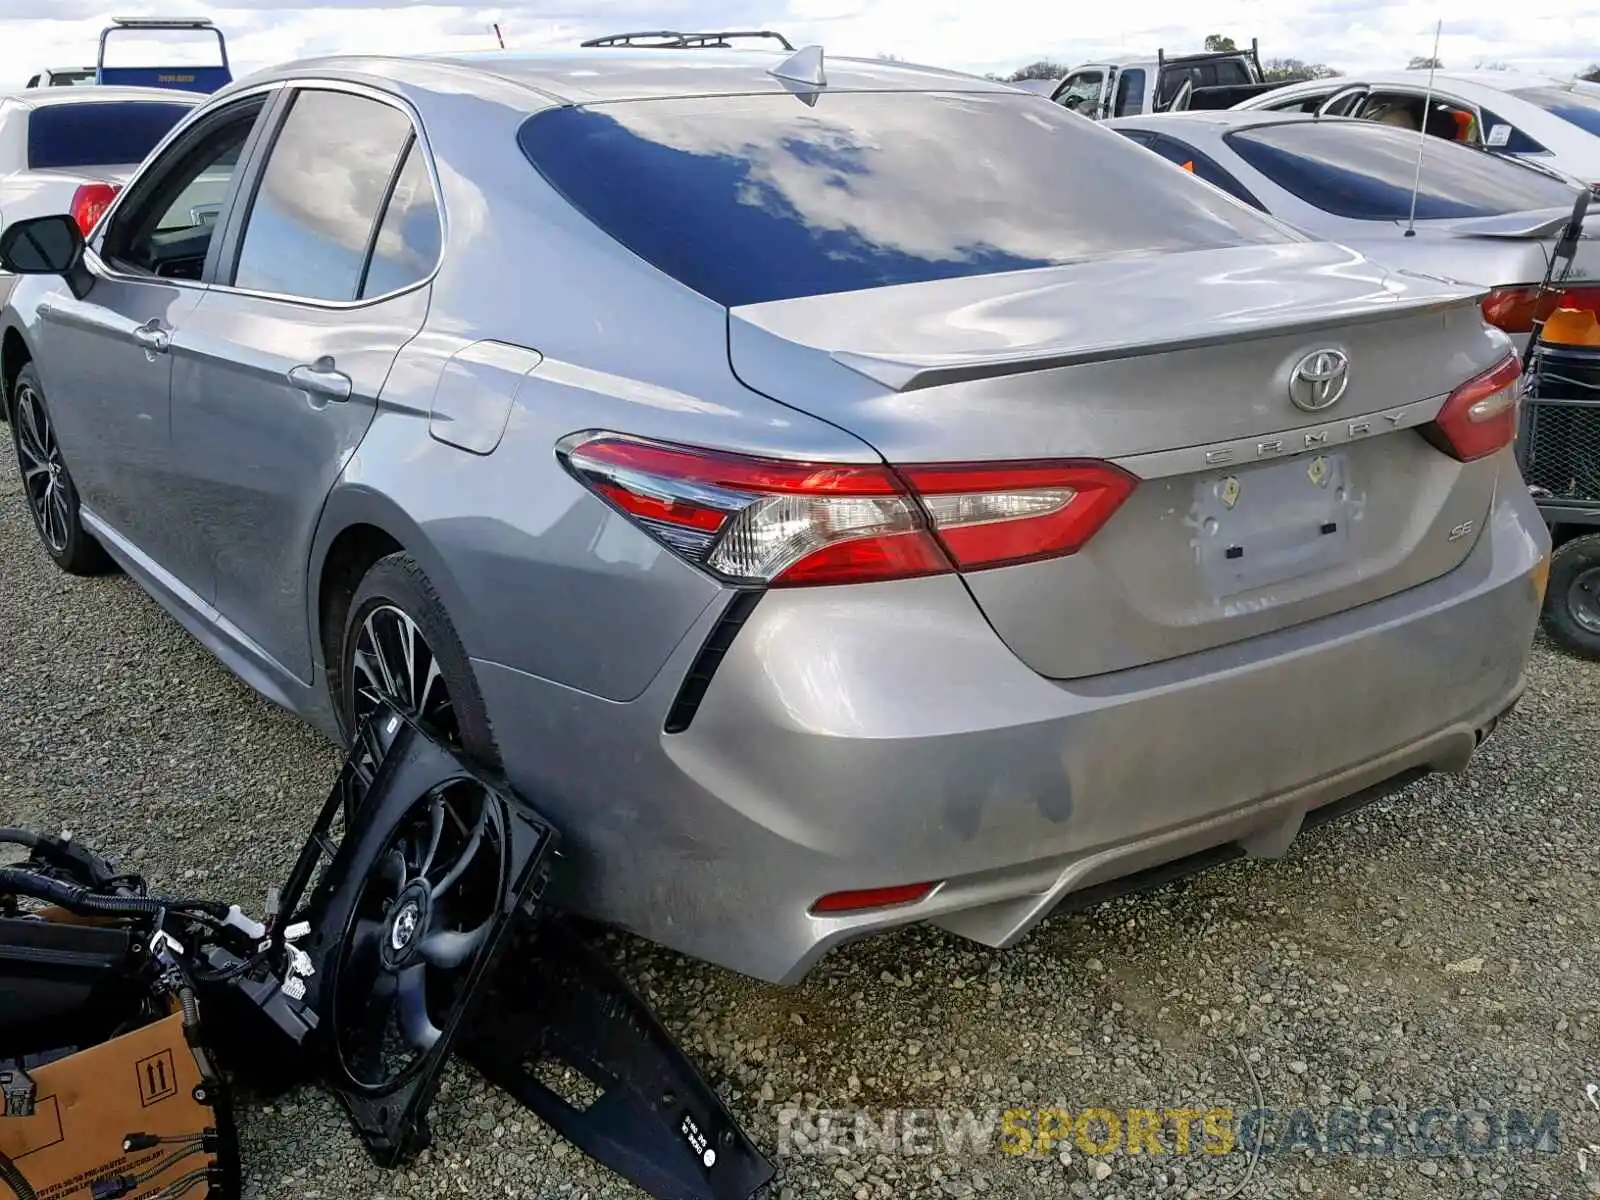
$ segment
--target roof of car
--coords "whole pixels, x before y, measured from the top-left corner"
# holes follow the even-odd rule
[[[1570,78],[1536,73],[1494,70],[1460,70],[1440,69],[1433,72],[1435,83],[1443,81],[1472,85],[1498,91],[1509,91],[1541,87],[1566,87],[1574,81]],[[1383,71],[1354,73],[1348,77],[1333,77],[1304,83],[1314,83],[1336,88],[1356,84],[1397,84],[1425,86],[1430,72],[1416,69],[1396,69]]]
[[[748,50],[599,48],[540,52],[501,51],[407,56],[336,56],[303,60],[260,72],[236,84],[323,73],[384,78],[426,87],[438,81],[440,72],[467,73],[523,86],[561,103],[585,103],[673,96],[783,93],[788,86],[769,72],[791,56],[787,51]],[[1015,92],[1009,85],[968,74],[886,60],[824,56],[824,68],[828,91],[898,91],[943,90]]]
[[[0,100],[9,100],[27,108],[37,108],[80,103],[146,100],[196,104],[206,98],[205,94],[164,88],[102,85],[81,85],[70,87],[39,87],[0,92]]]
[[[1226,109],[1222,110],[1189,110],[1114,118],[1103,123],[1114,127],[1138,125],[1143,128],[1158,129],[1169,123],[1182,122],[1190,127],[1208,125],[1223,129],[1230,129],[1259,125],[1317,121],[1323,123],[1338,122],[1345,118],[1333,117],[1318,118],[1314,115],[1297,111],[1251,110]]]

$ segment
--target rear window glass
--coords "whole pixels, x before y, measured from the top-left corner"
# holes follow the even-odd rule
[[[1278,185],[1316,207],[1343,218],[1404,221],[1409,215],[1419,147],[1417,133],[1363,121],[1322,122],[1268,126],[1230,133],[1226,139],[1243,160]],[[1511,161],[1431,137],[1426,143],[1416,204],[1417,219],[1462,219],[1544,208],[1571,208],[1575,195],[1574,189]]]
[[[791,95],[680,98],[548,110],[525,121],[518,139],[531,162],[570,202],[624,246],[701,294],[728,306],[1034,268],[1121,254],[1177,251],[1286,240],[1293,235],[1198,183],[1184,180],[1115,134],[1064,110],[1018,94],[840,93],[822,96],[813,108]]]
[[[1515,89],[1511,94],[1534,105],[1591,134],[1600,135],[1600,98],[1556,88]]]
[[[189,105],[125,100],[121,102],[86,102],[52,105],[34,109],[29,113],[27,131],[29,169],[36,170],[139,163],[189,110]]]

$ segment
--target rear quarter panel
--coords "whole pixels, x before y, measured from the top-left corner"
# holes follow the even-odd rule
[[[747,391],[728,368],[726,310],[686,290],[627,252],[569,207],[521,156],[514,134],[536,104],[527,90],[489,83],[473,94],[414,93],[435,160],[446,216],[446,250],[425,331],[401,352],[385,386],[377,416],[327,504],[313,553],[314,573],[343,527],[364,520],[385,529],[423,562],[471,656],[617,701],[638,697],[721,586],[665,549],[576,482],[556,459],[556,442],[577,431],[602,430],[770,455],[871,462],[877,456],[854,436]],[[503,433],[487,455],[439,440],[445,424],[429,422],[446,362],[463,348],[487,340],[541,355],[537,368],[509,384]]]

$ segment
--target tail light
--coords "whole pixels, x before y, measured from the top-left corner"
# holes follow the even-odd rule
[[[117,185],[106,183],[81,184],[75,191],[71,203],[71,215],[85,238],[89,236],[120,190]]]
[[[1547,319],[1559,308],[1596,312],[1600,310],[1600,286],[1583,286],[1548,293],[1541,302],[1539,285],[1494,288],[1480,304],[1485,321],[1511,334],[1526,334],[1531,332],[1536,321]]]
[[[1136,478],[1107,463],[1075,461],[909,466],[804,463],[749,457],[610,434],[574,436],[558,447],[558,455],[575,476],[670,548],[728,581],[786,586],[864,582],[996,567],[1075,553],[1103,526],[1137,484]]]
[[[820,898],[810,907],[813,914],[841,914],[888,907],[897,907],[917,903],[929,896],[937,885],[933,883],[918,883],[879,888],[831,893]]]
[[[1424,429],[1425,435],[1440,449],[1463,462],[1470,462],[1487,456],[1511,444],[1517,436],[1518,412],[1522,389],[1522,365],[1517,355],[1512,355],[1491,370],[1466,382],[1452,392],[1432,424]]]

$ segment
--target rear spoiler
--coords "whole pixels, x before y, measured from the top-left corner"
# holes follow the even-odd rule
[[[1569,208],[1549,208],[1510,213],[1494,216],[1431,222],[1432,227],[1456,234],[1516,240],[1521,239],[1545,240],[1561,235],[1572,218],[1573,210]],[[1588,233],[1586,225],[1581,236],[1587,238],[1597,236]]]
[[[95,83],[103,85],[167,88],[195,92],[212,93],[231,83],[232,77],[224,36],[211,20],[201,18],[112,18],[112,24],[101,31]],[[166,31],[204,31],[215,34],[221,64],[200,66],[186,65],[167,66],[111,67],[106,65],[106,48],[112,35],[126,31],[139,32]]]

